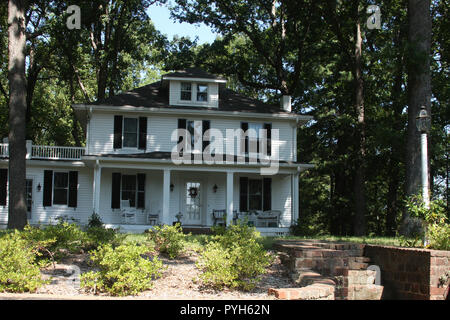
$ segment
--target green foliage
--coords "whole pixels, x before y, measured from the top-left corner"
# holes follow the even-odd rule
[[[152,259],[145,254],[149,251],[146,246],[141,246],[131,243],[127,243],[114,248],[110,245],[101,246],[95,251],[91,252],[91,259],[94,264],[99,270],[95,272],[92,271],[81,275],[81,286],[86,290],[95,293],[104,292],[113,295],[123,296],[126,295],[135,295],[152,287],[152,279],[161,276],[162,263],[156,256]]]
[[[86,230],[86,234],[87,238],[84,243],[83,248],[87,250],[91,250],[106,244],[110,244],[114,247],[119,246],[123,242],[127,235],[118,233],[117,230],[103,227],[88,227]]]
[[[161,253],[167,253],[171,259],[176,257],[183,251],[184,247],[184,242],[187,236],[182,232],[181,225],[178,223],[173,226],[163,225],[165,226],[156,226],[148,232],[148,236],[150,240],[154,242],[156,250],[157,250]]]
[[[0,292],[33,292],[46,282],[41,279],[40,268],[36,261],[37,253],[35,248],[29,242],[22,238],[20,232],[6,234],[6,235],[0,238]]]
[[[237,225],[232,225],[222,234],[214,236],[201,253],[196,265],[203,273],[199,276],[205,284],[218,288],[228,287],[233,288],[241,288],[245,290],[249,290],[255,287],[259,279],[258,277],[266,272],[266,267],[271,264],[272,259],[260,243],[261,237],[257,229],[246,224],[240,223]]]
[[[94,212],[91,216],[88,221],[88,227],[103,227],[103,221],[101,219],[100,215]]]
[[[421,196],[412,196],[406,200],[406,207],[411,216],[419,218],[423,220],[425,227],[425,238],[429,241],[428,248],[440,250],[450,250],[450,225],[447,216],[445,202],[439,199],[430,201],[428,208],[425,204]]]
[[[59,259],[65,256],[69,253],[78,253],[82,251],[85,244],[88,240],[87,234],[81,230],[81,228],[75,224],[71,224],[61,220],[57,225],[50,225],[43,227],[35,227],[28,225],[25,227],[24,231],[20,233],[21,237],[32,245],[39,246],[41,255],[46,258],[52,258]]]

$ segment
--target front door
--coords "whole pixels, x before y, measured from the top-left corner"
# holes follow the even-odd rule
[[[183,218],[183,223],[187,225],[201,225],[202,200],[202,196],[201,183],[197,181],[186,181],[185,184],[185,215]]]
[[[33,180],[31,179],[26,179],[25,197],[27,208],[27,219],[30,220],[31,220],[32,214],[33,198],[32,200],[33,186]]]

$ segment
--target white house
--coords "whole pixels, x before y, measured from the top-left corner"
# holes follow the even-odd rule
[[[264,234],[277,234],[287,232],[289,227],[298,218],[298,174],[312,165],[297,163],[297,128],[309,121],[311,117],[291,112],[290,97],[283,96],[279,105],[264,103],[229,90],[224,86],[227,80],[195,68],[163,75],[161,81],[91,104],[77,104],[74,108],[86,132],[86,148],[42,146],[27,144],[27,197],[30,224],[46,224],[61,216],[70,217],[85,225],[93,212],[98,213],[105,224],[129,231],[142,231],[154,224],[171,224],[181,218],[182,226],[202,228],[225,222],[231,223],[237,219],[248,219]],[[8,213],[8,144],[3,142],[0,146],[0,224],[6,225]]]

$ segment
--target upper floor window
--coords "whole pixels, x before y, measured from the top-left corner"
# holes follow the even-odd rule
[[[187,82],[182,82],[181,85],[181,93],[180,100],[191,101],[192,97],[192,84]]]
[[[206,84],[197,84],[197,101],[202,102],[207,102],[208,100],[208,85]]]
[[[123,147],[136,148],[137,148],[138,130],[138,119],[136,118],[124,118],[123,131]]]

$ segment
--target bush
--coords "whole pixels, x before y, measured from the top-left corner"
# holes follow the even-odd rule
[[[122,243],[126,236],[125,234],[120,234],[114,229],[110,229],[102,227],[91,226],[86,229],[87,240],[86,240],[84,245],[84,249],[88,250],[92,250],[106,244],[110,244],[114,247],[118,246]]]
[[[178,222],[175,226],[171,226],[165,225],[161,227],[156,225],[153,229],[148,231],[149,239],[155,243],[155,249],[162,253],[167,253],[170,259],[173,259],[179,255],[183,251],[184,247],[184,243],[186,236],[182,231],[181,226]]]
[[[84,246],[88,238],[87,234],[81,230],[79,226],[61,220],[57,225],[51,225],[40,228],[41,227],[34,227],[27,225],[22,233],[20,233],[22,238],[37,247],[39,244],[45,244],[39,246],[41,248],[40,253],[45,257],[51,256],[53,258],[59,259],[65,256],[69,253],[75,253],[82,252]]]
[[[427,208],[422,200],[421,196],[413,196],[408,199],[406,203],[406,207],[411,216],[422,219],[425,227],[425,236],[422,231],[422,238],[424,235],[429,242],[426,248],[441,250],[450,250],[450,225],[447,218],[445,204],[441,199],[430,201],[429,207]]]
[[[18,232],[14,232],[6,235],[0,238],[0,292],[33,292],[46,282],[41,279],[40,269],[39,266],[36,262],[36,253],[35,248],[22,238]]]
[[[103,223],[100,216],[96,213],[94,212],[91,216],[88,221],[88,228],[96,227],[97,228],[103,227]]]
[[[141,246],[131,243],[127,243],[114,248],[109,244],[100,247],[91,253],[91,259],[94,264],[99,270],[98,272],[89,272],[81,275],[81,286],[87,290],[95,293],[104,292],[114,295],[134,295],[152,287],[152,279],[161,276],[162,263],[156,256],[151,260],[147,256],[143,256],[148,250],[145,246]]]
[[[266,272],[266,268],[272,261],[271,257],[264,249],[260,242],[261,236],[255,227],[251,227],[244,223],[240,223],[237,225],[233,225],[228,228],[223,235],[214,236],[212,241],[207,244],[198,261],[196,266],[203,272],[200,276],[203,282],[217,288],[229,287],[232,288],[241,288],[245,290],[249,290],[253,288],[259,280],[258,277]]]

